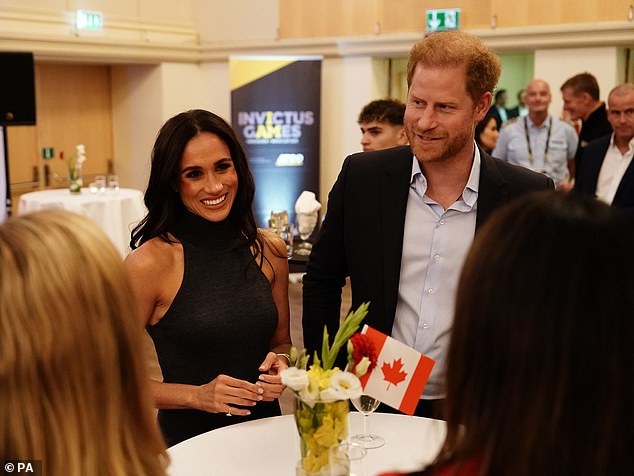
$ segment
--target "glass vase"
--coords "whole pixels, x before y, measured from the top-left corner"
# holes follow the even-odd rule
[[[331,476],[329,456],[331,448],[337,447],[348,435],[348,425],[349,405],[347,400],[342,400],[331,402],[317,402],[312,406],[298,398],[296,399],[295,420],[300,439],[301,460],[298,464],[297,471],[297,476]]]
[[[69,189],[70,193],[78,194],[81,193],[81,189],[83,184],[82,175],[82,168],[81,164],[74,164],[69,166],[68,172],[69,182]]]

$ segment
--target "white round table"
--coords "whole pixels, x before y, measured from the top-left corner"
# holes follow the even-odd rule
[[[172,461],[167,473],[171,476],[196,476],[200,475],[229,476],[293,476],[300,457],[299,438],[292,414],[277,417],[267,418],[221,428],[195,437],[176,445],[167,450]],[[444,421],[395,414],[375,413],[369,417],[369,431],[383,436],[386,442],[383,447],[369,450],[362,461],[363,475],[369,476],[389,470],[413,471],[432,461],[444,440],[446,429]],[[362,432],[363,426],[361,413],[351,411],[349,421],[351,435]]]
[[[47,208],[60,208],[86,216],[101,226],[121,254],[125,256],[129,253],[130,231],[143,217],[146,212],[141,191],[133,189],[108,190],[94,193],[82,188],[81,194],[71,194],[68,189],[52,189],[23,194],[20,198],[18,209],[19,215]]]

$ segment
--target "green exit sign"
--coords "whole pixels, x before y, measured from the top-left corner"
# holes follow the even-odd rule
[[[84,31],[88,30],[91,31],[101,31],[103,27],[103,16],[102,12],[96,11],[81,10],[77,10],[76,17],[76,24],[77,30]]]
[[[431,9],[426,11],[426,31],[431,32],[441,30],[459,29],[459,20],[460,8],[454,8],[452,9]]]

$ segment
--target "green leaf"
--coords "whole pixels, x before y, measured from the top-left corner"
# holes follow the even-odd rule
[[[331,369],[335,362],[339,350],[358,329],[362,321],[368,313],[369,302],[364,302],[353,312],[349,313],[340,326],[335,336],[332,346],[328,346],[328,336],[326,326],[324,329],[324,339],[322,343],[322,364],[324,369]]]

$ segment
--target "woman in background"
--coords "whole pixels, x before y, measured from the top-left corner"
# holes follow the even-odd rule
[[[191,110],[170,118],[160,130],[153,149],[150,177],[145,197],[148,214],[133,231],[131,248],[138,248],[127,257],[126,264],[139,305],[139,316],[154,342],[164,381],[151,383],[163,435],[169,446],[216,428],[248,420],[280,414],[278,399],[283,389],[279,372],[288,366],[287,352],[290,347],[287,256],[284,241],[272,233],[256,228],[252,205],[255,187],[244,152],[230,126],[215,114],[201,110]]]
[[[634,273],[634,231],[619,211],[588,197],[551,192],[522,198],[494,215],[479,233],[466,260],[459,285],[455,319],[449,353],[446,403],[447,437],[435,462],[419,475],[586,476],[632,475],[631,455],[634,451]]]
[[[476,125],[475,132],[476,143],[488,154],[491,154],[495,147],[499,136],[496,120],[492,115],[488,114]]]
[[[141,332],[135,324],[135,305],[119,254],[101,230],[87,219],[64,211],[48,210],[21,217],[11,218],[0,226],[0,462],[18,459],[40,460],[44,468],[40,474],[80,476],[164,475],[167,462],[165,447],[153,420],[151,399],[145,384],[147,377],[141,355]]]

